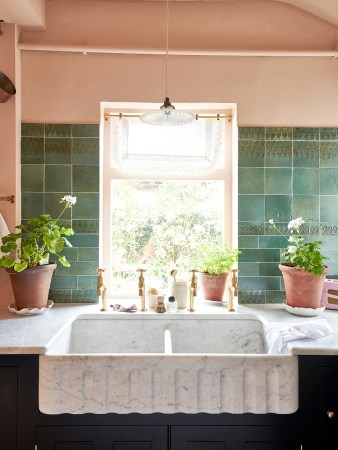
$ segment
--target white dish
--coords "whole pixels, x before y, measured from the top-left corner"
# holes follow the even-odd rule
[[[283,303],[285,310],[292,314],[302,316],[315,316],[321,314],[325,309],[325,305],[321,303],[321,306],[318,308],[309,308],[297,307],[293,307],[289,305],[288,305],[285,300]]]
[[[20,310],[17,309],[16,303],[13,303],[8,306],[9,311],[15,314],[20,315],[26,316],[33,315],[37,315],[41,314],[50,309],[53,305],[54,304],[52,300],[48,300],[47,305],[46,307],[42,308],[24,308]]]

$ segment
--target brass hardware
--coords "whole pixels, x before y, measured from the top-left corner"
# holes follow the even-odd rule
[[[236,274],[237,273],[239,273],[239,270],[237,269],[232,269],[232,282],[231,280],[232,287],[234,290],[234,296],[237,297],[238,295],[238,280]]]
[[[144,272],[146,272],[146,269],[137,269],[138,270],[136,271],[140,273],[139,277],[138,282],[139,295],[141,300],[141,307],[140,311],[144,312],[148,310],[146,309],[145,304],[145,287]]]
[[[328,410],[327,413],[328,418],[332,420],[335,419],[335,413],[332,411]]]
[[[232,121],[233,116],[230,114],[227,115],[225,114],[207,115],[201,114],[195,114],[195,120],[197,120],[200,118],[212,118],[218,120],[222,118],[227,119],[227,120],[230,124]],[[109,117],[117,117],[121,119],[124,117],[139,117],[144,113],[105,113],[103,118],[107,121]]]
[[[104,269],[99,268],[95,270],[98,272],[97,287],[97,295],[102,298],[102,306],[101,311],[107,311],[106,304],[106,287],[104,283],[103,276],[103,272],[106,270]]]
[[[188,310],[189,312],[193,312],[195,311],[194,304],[194,297],[198,296],[197,295],[197,279],[196,274],[197,270],[193,269],[190,271],[192,272],[192,276],[189,291],[189,306]]]
[[[233,306],[233,297],[232,288],[230,285],[228,288],[228,304],[227,308],[229,312],[235,312],[235,310]]]
[[[8,196],[0,197],[0,201],[8,201],[12,203],[14,203],[15,197],[14,195],[12,195]]]

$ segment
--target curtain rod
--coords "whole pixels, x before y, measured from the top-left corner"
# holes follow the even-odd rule
[[[197,120],[200,118],[213,118],[218,120],[222,118],[226,119],[229,121],[227,122],[232,122],[232,117],[234,117],[230,114],[227,115],[225,114],[206,115],[202,114],[195,114],[195,120]],[[105,120],[107,121],[109,117],[120,117],[118,118],[127,117],[139,117],[144,113],[105,113],[104,116]]]
[[[9,195],[11,196],[6,196],[0,197],[0,201],[8,201],[12,203],[14,203],[15,197],[14,195]]]

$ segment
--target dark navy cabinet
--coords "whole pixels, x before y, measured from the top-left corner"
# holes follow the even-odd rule
[[[18,381],[17,366],[0,366],[0,448],[8,450],[16,450],[17,446],[17,420],[18,386]]]

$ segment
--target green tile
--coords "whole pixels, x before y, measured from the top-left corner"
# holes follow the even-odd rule
[[[265,291],[257,290],[241,290],[240,285],[240,280],[239,283],[239,297],[238,299],[240,304],[264,304],[265,302]]]
[[[265,145],[265,141],[239,141],[238,146],[238,167],[264,167]]]
[[[87,165],[73,165],[73,192],[99,192],[99,166]]]
[[[64,138],[71,137],[72,125],[68,124],[46,124],[45,127],[45,136],[49,138]]]
[[[239,168],[238,175],[239,176],[238,183],[238,190],[239,194],[264,194],[264,168]]]
[[[320,239],[323,243],[321,247],[323,249],[329,249],[338,250],[338,232],[336,235],[332,236],[321,236]]]
[[[265,167],[292,167],[292,141],[281,141],[283,142],[275,141],[267,142],[266,143]]]
[[[96,220],[73,220],[72,225],[74,232],[79,233],[84,233],[89,234],[87,233],[94,234],[98,234],[100,230],[99,229],[99,221],[98,219]]]
[[[293,140],[307,140],[318,141],[319,139],[319,128],[293,128]]]
[[[97,292],[96,290],[73,290],[72,293],[72,300],[73,302],[82,303],[98,303],[98,299]]]
[[[338,141],[335,141],[331,142],[321,142],[320,145],[320,167],[326,167],[330,168],[334,167],[337,168],[338,166]]]
[[[21,140],[21,164],[43,164],[45,159],[44,152],[44,138],[28,137],[23,137]]]
[[[60,254],[61,256],[65,256],[68,261],[70,262],[77,261],[78,259],[78,249],[75,247],[66,247],[66,245]]]
[[[92,275],[96,274],[97,264],[97,262],[72,262],[70,267],[65,267],[58,263],[58,266],[56,270],[57,275]]]
[[[99,219],[99,193],[77,193],[77,202],[73,209],[73,219]]]
[[[238,195],[238,216],[240,221],[257,221],[261,220],[264,216],[264,195]]]
[[[268,129],[267,127],[265,131],[266,135],[266,140],[268,141],[272,140],[277,141],[281,141],[292,140],[292,128],[288,127],[269,127]]]
[[[44,186],[44,165],[40,165],[36,164],[31,165],[23,164],[21,167],[21,190],[24,192],[43,192]]]
[[[265,168],[265,194],[292,194],[292,168]]]
[[[72,301],[72,290],[68,289],[51,289],[49,293],[49,298],[54,301],[52,302],[59,303],[71,303]]]
[[[278,233],[274,227],[267,221],[267,222],[265,225],[265,233],[262,233],[268,236],[273,236],[278,235]],[[275,224],[280,232],[285,235],[287,235],[289,232],[287,225],[288,225],[288,222],[279,222],[275,221]]]
[[[328,264],[328,271],[327,278],[329,278],[334,275],[337,276],[338,272],[338,263],[336,262],[329,261]]]
[[[280,251],[277,249],[242,249],[241,252],[242,252],[239,258],[241,263],[242,262],[280,262]]]
[[[276,303],[274,304],[282,303],[285,299],[285,291],[283,290],[276,290],[274,291],[266,291],[266,303]]]
[[[246,235],[255,236],[264,234],[264,232],[265,228],[264,223],[260,222],[238,222],[238,232],[239,236]]]
[[[240,275],[241,277],[246,276],[258,276],[259,274],[259,264],[257,263],[250,263],[240,262],[239,265]]]
[[[72,163],[77,164],[84,165],[82,164],[91,165],[99,165],[99,138],[73,138],[73,142]]]
[[[72,168],[71,164],[65,164],[61,165],[45,165],[45,192],[71,192],[72,188],[71,178]]]
[[[60,201],[64,196],[69,194],[69,192],[61,192],[59,193],[48,193],[44,194],[44,211],[46,214],[50,214],[52,218],[57,218],[61,213],[64,208],[64,204],[62,203],[61,205]],[[71,218],[71,209],[67,209],[62,216],[63,219],[67,219],[67,220]]]
[[[240,140],[265,140],[265,129],[262,127],[239,127],[238,131],[239,139]]]
[[[45,158],[46,164],[70,164],[71,160],[72,140],[69,138],[45,138]]]
[[[268,235],[270,236],[259,236],[259,248],[285,248],[289,245],[287,239],[280,235],[272,236]]]
[[[71,242],[74,247],[99,247],[99,235],[97,234],[82,234],[78,233],[73,236],[69,237],[69,241]]]
[[[320,138],[323,142],[325,140],[332,141],[338,141],[338,128],[320,128]]]
[[[328,223],[333,222],[337,223],[338,221],[338,197],[337,195],[334,195],[330,196],[321,196],[320,199],[320,221],[321,223],[328,222]]]
[[[44,124],[38,124],[40,123],[35,124],[31,123],[22,123],[21,126],[21,136],[24,137],[44,137]]]
[[[319,194],[319,169],[305,168],[293,168],[293,193],[298,195],[305,194]]]
[[[51,285],[51,289],[57,289],[55,290],[62,289],[77,289],[77,278],[76,276],[72,276],[62,275],[60,276],[54,275],[52,279]]]
[[[267,276],[263,277],[259,276],[260,277],[241,277],[239,285],[241,289],[268,290],[280,290],[280,277],[278,276],[272,277],[274,276]]]
[[[293,163],[294,167],[319,167],[319,150],[320,146],[319,142],[311,141],[294,141],[293,146],[293,152],[294,158]]]
[[[96,290],[97,288],[97,276],[84,276],[80,275],[82,276],[78,276],[78,289],[83,289]]]
[[[338,223],[326,223],[322,221],[321,224],[321,234],[324,236],[334,236],[338,235]]]
[[[99,137],[99,124],[73,124],[72,127],[72,136],[75,137],[87,137],[85,138],[92,137]]]
[[[337,168],[327,168],[323,169],[320,169],[320,194],[325,195],[334,195],[338,194],[338,172]]]
[[[23,192],[22,195],[22,219],[30,219],[31,217],[35,217],[40,215],[44,213],[43,208],[43,194],[41,193],[27,193]]]
[[[281,276],[281,272],[278,266],[280,264],[276,263],[259,263],[259,276],[274,276],[274,277],[278,276],[280,277]]]
[[[288,222],[291,218],[291,214],[292,196],[284,195],[265,195],[265,219],[267,223],[271,218],[276,222]]]
[[[78,257],[79,261],[98,261],[99,259],[99,249],[97,248],[79,248],[78,251]]]
[[[296,218],[297,217],[302,217],[306,221],[319,222],[319,195],[295,195],[293,198],[292,217]]]
[[[238,247],[241,248],[258,248],[258,236],[239,236],[238,239]]]

